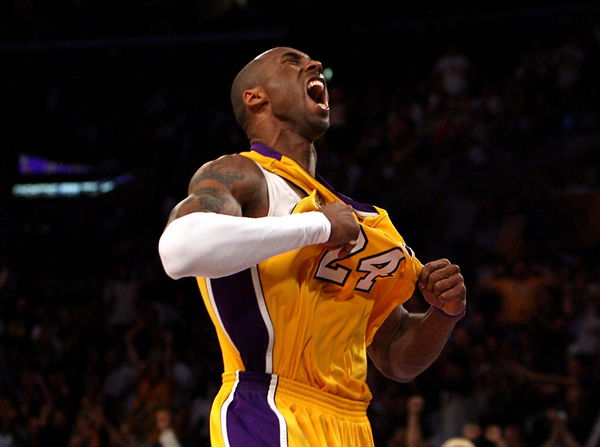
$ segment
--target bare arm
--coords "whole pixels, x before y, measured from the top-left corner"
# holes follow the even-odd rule
[[[443,259],[426,264],[419,277],[419,288],[432,307],[424,314],[410,314],[401,306],[394,310],[379,329],[367,352],[378,369],[386,376],[400,382],[409,382],[426,369],[436,360],[447,341],[457,321],[463,316],[466,305],[466,291],[463,278],[458,267]]]
[[[255,163],[245,157],[237,155],[227,155],[207,163],[199,168],[190,181],[188,189],[188,197],[175,206],[169,217],[168,223],[194,212],[211,212],[235,216],[243,216],[256,217],[267,214],[264,204],[267,193],[263,175]]]
[[[563,412],[555,410],[547,410],[547,417],[552,424],[549,436],[542,446],[543,447],[553,447],[557,445],[567,447],[582,447],[573,436],[567,427],[566,414]]]
[[[423,447],[423,435],[421,425],[420,416],[424,408],[424,399],[420,396],[411,396],[408,401],[407,408],[408,415],[407,420],[406,443],[407,447]]]

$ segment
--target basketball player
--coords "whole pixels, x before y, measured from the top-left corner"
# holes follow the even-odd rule
[[[459,267],[444,259],[422,265],[393,226],[385,210],[354,201],[336,192],[316,174],[316,152],[314,143],[329,127],[328,94],[320,63],[294,48],[278,47],[261,54],[243,68],[232,83],[231,98],[235,116],[251,141],[250,151],[224,156],[201,167],[190,180],[189,196],[174,208],[158,246],[165,271],[171,278],[195,277],[218,336],[224,359],[223,384],[213,404],[210,421],[212,445],[237,447],[306,446],[372,447],[373,439],[366,411],[371,395],[366,383],[367,353],[382,374],[401,382],[409,382],[436,359],[456,323],[465,313],[466,293]],[[431,307],[425,314],[410,314],[401,305],[412,296],[416,283]]]

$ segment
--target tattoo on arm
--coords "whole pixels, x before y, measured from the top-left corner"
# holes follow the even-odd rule
[[[238,171],[226,170],[226,166],[217,164],[199,173],[191,179],[189,187],[189,192],[195,192],[195,187],[201,182],[207,180],[212,180],[222,184],[223,185],[228,187],[240,180],[244,179],[244,174]]]
[[[234,195],[234,190],[247,190],[246,179],[246,171],[234,160],[229,158],[216,160],[202,167],[192,178],[189,184],[188,191],[189,196],[175,207],[169,217],[169,223],[178,218],[194,212],[212,212],[237,216],[242,216],[242,207],[237,196]]]
[[[222,212],[226,203],[223,191],[213,187],[205,186],[198,189],[191,195],[177,206],[171,216],[172,219],[182,217],[190,212],[189,207],[193,208],[193,211]]]
[[[223,192],[218,190],[217,188],[209,187],[201,187],[196,190],[191,198],[195,200],[197,204],[201,209],[203,211],[209,211],[218,212],[222,210],[226,202],[223,196]]]

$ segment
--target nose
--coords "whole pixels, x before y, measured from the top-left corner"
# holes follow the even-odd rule
[[[316,60],[310,60],[306,67],[305,66],[305,71],[310,72],[315,72],[319,74],[323,73],[323,68],[322,63]]]

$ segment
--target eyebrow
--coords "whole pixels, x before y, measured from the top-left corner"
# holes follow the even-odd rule
[[[305,57],[305,55],[302,55],[296,52],[290,51],[285,53],[280,57],[283,59],[287,58],[288,57],[296,59],[301,59]],[[306,54],[306,59],[307,57],[310,61],[311,60],[310,57],[309,58]]]

